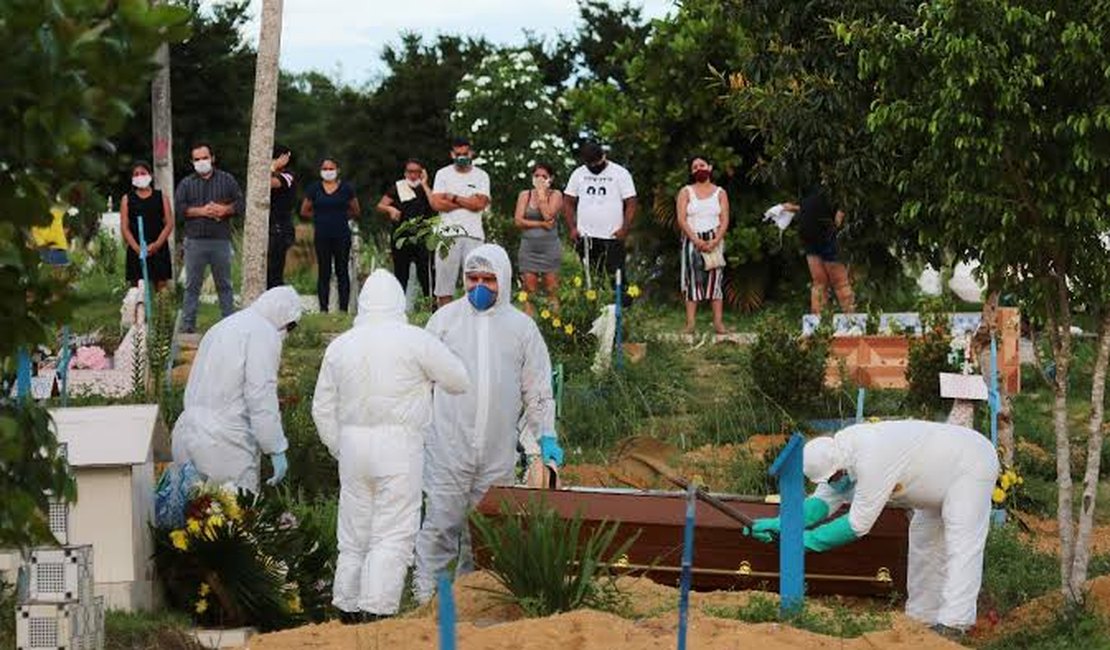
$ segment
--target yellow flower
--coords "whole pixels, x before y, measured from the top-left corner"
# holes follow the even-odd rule
[[[213,515],[208,518],[207,523],[208,527],[214,528],[218,528],[223,526],[225,522],[224,516],[220,515]]]
[[[528,293],[525,291],[520,291],[517,295],[518,302],[527,302],[529,297]]]
[[[569,336],[569,335],[573,335],[574,331],[574,326],[571,324],[567,324],[564,329],[565,333]]]
[[[232,500],[228,505],[227,503],[226,513],[231,520],[235,521],[239,521],[242,516],[242,512],[236,501]]]
[[[597,294],[596,290],[588,289],[585,294],[588,300],[593,301],[597,299]]]
[[[1022,485],[1024,483],[1024,479],[1023,478],[1019,476],[1017,479],[1017,483],[1018,485]]]
[[[629,286],[627,292],[630,297],[635,298],[639,297],[641,294],[641,289],[636,285],[634,284]]]
[[[556,317],[552,322],[553,327],[558,328],[562,327],[562,322],[560,318]]]
[[[996,504],[1000,504],[1004,501],[1006,497],[1006,492],[1001,488],[997,487],[993,490],[992,497],[992,501]]]
[[[573,281],[575,287],[581,287],[583,284],[583,278],[580,276],[575,276],[574,280]]]
[[[287,599],[288,608],[290,613],[301,613],[303,609],[298,591],[294,590],[290,592],[290,593]]]
[[[210,592],[210,587],[206,582],[202,582],[199,587],[198,594],[202,597],[207,596]]]
[[[1003,490],[1007,490],[1012,485],[1012,481],[1009,473],[1007,472],[1002,475],[999,482]]]
[[[182,551],[187,551],[189,546],[188,536],[184,530],[175,530],[170,533],[171,541],[174,547]]]
[[[187,529],[189,533],[195,535],[201,533],[201,523],[198,519],[190,518],[187,523]]]
[[[548,309],[543,309],[540,313],[541,318],[545,320],[549,319],[551,317],[551,313]]]
[[[206,599],[202,598],[196,601],[195,606],[195,612],[198,614],[203,614],[208,608],[208,603]]]

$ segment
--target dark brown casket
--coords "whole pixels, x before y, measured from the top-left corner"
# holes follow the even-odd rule
[[[567,520],[581,511],[585,535],[603,521],[621,522],[615,544],[639,533],[626,555],[613,561],[613,567],[635,574],[642,574],[661,584],[676,586],[679,581],[685,513],[685,493],[596,488],[544,490],[522,487],[495,487],[488,491],[476,510],[487,517],[501,517],[503,502],[517,509],[541,498]],[[867,537],[828,553],[806,553],[806,592],[812,595],[830,594],[888,597],[905,593],[909,519],[907,510],[887,507]],[[765,544],[741,534],[739,524],[699,500],[697,505],[692,587],[697,590],[778,589],[779,563],[777,544]],[[756,498],[718,495],[725,502],[753,518],[776,516],[779,507]],[[478,568],[488,567],[488,558],[477,548],[475,560]]]

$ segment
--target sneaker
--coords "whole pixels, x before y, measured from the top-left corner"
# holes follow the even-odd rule
[[[940,623],[930,626],[931,630],[938,635],[950,640],[957,641],[961,640],[966,633],[961,629],[944,625]]]
[[[363,622],[362,612],[353,612],[339,611],[339,619],[342,624],[347,625],[359,624]]]

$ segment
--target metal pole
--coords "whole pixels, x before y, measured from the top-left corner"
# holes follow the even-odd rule
[[[690,483],[687,487],[682,561],[681,570],[677,650],[686,650],[687,642],[689,595],[692,576],[692,567],[696,510],[697,488],[696,484]]]
[[[456,614],[451,582],[446,572],[441,572],[438,579],[439,646],[440,650],[456,650],[457,645],[456,638]]]

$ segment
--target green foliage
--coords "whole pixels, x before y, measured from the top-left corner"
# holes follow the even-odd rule
[[[763,623],[780,622],[819,634],[843,638],[855,638],[867,633],[890,628],[891,624],[890,616],[882,612],[859,612],[842,605],[835,605],[829,610],[817,610],[805,604],[799,611],[785,616],[781,614],[778,600],[768,595],[756,593],[751,595],[747,603],[738,607],[707,607],[706,612],[715,617],[736,619],[749,623]]]
[[[1032,549],[1021,541],[1017,526],[1011,523],[1000,527],[992,527],[988,535],[985,556],[981,600],[985,605],[984,610],[994,609],[1000,614],[1004,614],[1014,608],[1055,588],[1059,582],[1059,568],[1056,558]]]
[[[126,612],[119,610],[110,610],[105,613],[105,650],[200,650],[202,646],[188,633],[189,619],[179,613],[171,612]]]
[[[473,512],[471,521],[476,532],[475,551],[488,556],[492,575],[508,594],[494,593],[519,607],[529,616],[542,617],[585,607],[608,611],[619,610],[627,600],[618,589],[610,567],[635,541],[635,534],[617,545],[616,540],[620,526],[619,522],[603,522],[592,528],[583,529],[582,513],[576,513],[568,522],[541,499],[534,499],[519,512],[511,504],[502,503],[500,517],[489,517]]]
[[[923,320],[924,332],[921,337],[910,337],[906,374],[908,385],[906,400],[908,407],[925,416],[932,414],[943,407],[949,401],[941,398],[939,388],[939,373],[958,372],[957,367],[950,360],[951,345],[952,339],[946,323],[940,320],[931,325]]]
[[[1092,608],[1082,606],[1066,607],[1056,613],[1048,626],[1037,626],[1021,629],[1012,634],[992,641],[982,646],[983,650],[1008,650],[1014,648],[1020,648],[1024,650],[1070,650],[1078,648],[1101,649],[1110,648],[1110,624],[1103,615]]]
[[[614,291],[610,283],[599,283],[592,289],[586,288],[581,274],[563,279],[558,290],[558,305],[552,304],[546,293],[539,292],[530,295],[523,291],[517,293],[515,297],[520,308],[528,306],[533,310],[535,319],[547,345],[554,363],[563,363],[567,372],[576,373],[587,371],[592,362],[598,346],[598,340],[589,333],[594,320],[600,317],[606,306],[613,304]]]
[[[25,547],[52,540],[45,515],[48,506],[46,490],[68,501],[76,499],[76,485],[69,472],[67,460],[60,455],[55,433],[48,411],[31,400],[19,402],[0,396],[0,492],[5,496],[0,502],[0,548]]]
[[[756,327],[757,337],[750,350],[750,370],[756,386],[770,399],[788,411],[810,409],[821,402],[824,395],[825,370],[831,336],[822,329],[810,337],[803,337],[796,327],[778,315],[770,315]]]

